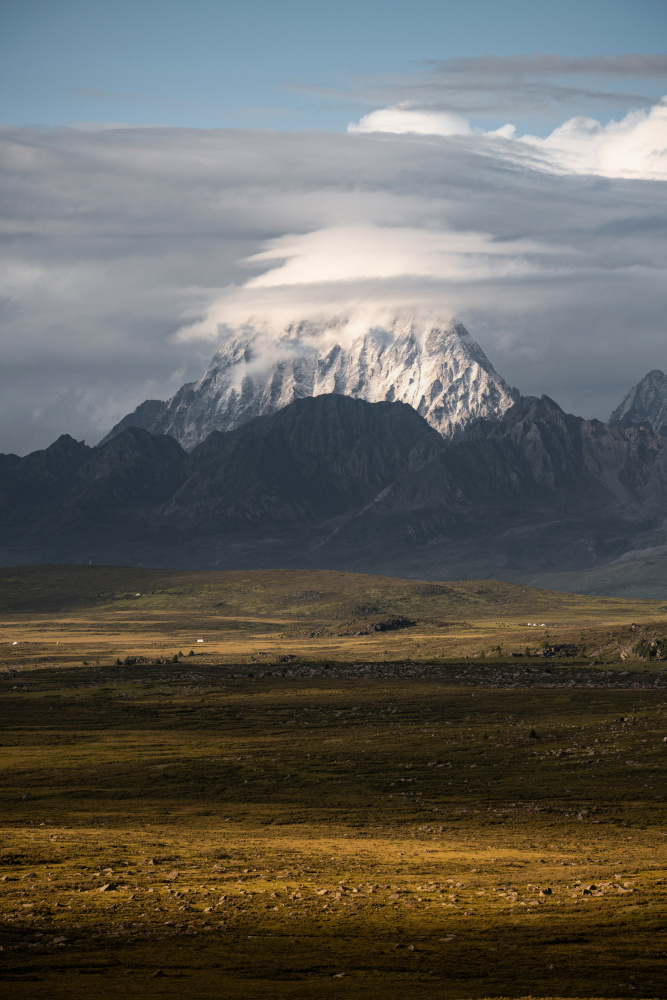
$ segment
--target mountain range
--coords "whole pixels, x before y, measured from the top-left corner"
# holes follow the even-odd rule
[[[402,402],[370,402],[334,393],[299,399],[230,431],[214,431],[188,452],[174,438],[131,426],[93,449],[64,435],[49,448],[24,457],[0,456],[0,563],[84,562],[201,568],[310,567],[346,569],[437,579],[492,577],[580,592],[662,596],[667,578],[667,439],[647,426],[625,428],[566,414],[549,397],[521,397],[499,417],[474,419],[454,439],[443,437],[412,407]]]
[[[314,567],[346,569],[421,578],[491,577],[581,592],[663,596],[667,578],[667,375],[652,370],[628,393],[607,424],[567,414],[549,397],[522,397],[500,377],[485,354],[460,324],[422,322],[414,318],[397,317],[381,326],[359,326],[355,333],[342,323],[290,325],[270,347],[257,329],[242,330],[218,352],[200,381],[184,385],[169,401],[147,400],[115,426],[99,446],[90,447],[63,434],[51,447],[27,456],[0,455],[0,564],[97,562],[189,568]]]

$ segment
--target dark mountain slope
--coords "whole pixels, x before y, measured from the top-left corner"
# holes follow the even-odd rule
[[[21,550],[38,554],[78,552],[81,542],[88,551],[91,538],[106,539],[119,535],[130,542],[134,533],[142,531],[141,519],[136,518],[137,512],[151,512],[174,493],[185,477],[186,455],[174,439],[157,436],[132,428],[102,447],[90,448],[65,436],[48,449],[14,461],[10,477],[3,474],[2,515],[0,522],[0,545],[19,546]]]
[[[601,580],[600,569],[614,562],[613,587],[622,587],[623,568],[634,550],[656,551],[667,548],[667,440],[647,428],[614,427],[565,414],[549,397],[520,399],[499,421],[477,421],[455,442],[446,442],[406,403],[374,403],[332,394],[300,399],[269,416],[258,418],[231,432],[214,432],[188,455],[172,438],[132,428],[93,450],[64,437],[47,451],[23,458],[0,456],[3,485],[0,559],[5,563],[87,561],[198,568],[296,566],[361,570],[440,579],[485,575],[526,582],[566,573],[571,590],[579,579]],[[640,584],[633,569],[634,594]]]
[[[331,559],[330,566],[358,568],[369,560],[378,571],[447,577],[492,575],[515,580],[530,580],[534,574],[587,570],[623,555],[637,545],[658,545],[667,540],[663,525],[667,511],[667,442],[647,429],[621,429],[567,415],[549,397],[520,399],[499,422],[479,421],[463,437],[410,476],[397,481],[363,511],[343,524],[317,553],[319,559]]]
[[[49,447],[21,458],[15,455],[0,455],[0,524],[6,529],[9,524],[22,524],[29,523],[49,506],[55,507],[62,504],[81,467],[87,460],[92,450],[68,435],[62,435]]]
[[[175,440],[132,427],[95,449],[63,438],[47,451],[20,459],[3,455],[2,462],[13,473],[14,487],[5,498],[5,517],[0,529],[0,544],[5,546],[4,561],[51,561],[69,552],[66,561],[91,558],[95,561],[138,558],[168,565],[172,559],[197,561],[200,546],[207,550],[213,537],[232,544],[235,533],[251,532],[255,537],[263,528],[295,530],[354,513],[400,475],[420,467],[445,446],[441,437],[412,408],[402,403],[371,404],[337,394],[302,399],[271,416],[258,418],[231,433],[214,432],[188,456]],[[49,475],[58,488],[43,488]]]
[[[511,407],[500,421],[477,421],[456,444],[445,449],[417,474],[399,485],[392,498],[401,506],[412,506],[416,503],[440,504],[455,497],[457,502],[477,506],[481,503],[553,506],[581,508],[616,501],[625,505],[665,496],[665,442],[649,430],[612,428],[598,421],[589,421],[567,414],[548,396],[523,398]]]
[[[94,512],[100,508],[113,509],[159,505],[168,500],[184,481],[187,474],[187,456],[179,444],[169,436],[156,436],[137,428],[131,428],[102,446],[90,450],[88,461],[81,467],[67,499],[68,504]]]
[[[415,471],[444,449],[443,439],[409,406],[400,402],[371,404],[344,396],[331,394],[297,400],[274,415],[261,417],[230,433],[214,432],[189,455],[189,478],[164,507],[165,516],[177,515],[197,522],[200,528],[222,527],[226,530],[251,525],[274,524],[304,525],[355,512],[395,479]]]

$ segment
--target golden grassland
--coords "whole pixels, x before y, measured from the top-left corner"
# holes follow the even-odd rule
[[[490,581],[437,584],[324,572],[189,573],[95,567],[30,568],[0,570],[0,755],[4,765],[0,797],[0,982],[7,997],[30,997],[485,998],[496,997],[664,997],[667,993],[667,782],[667,671],[631,657],[634,637],[667,632],[667,610],[661,603],[557,595]],[[578,645],[576,657],[529,656],[544,643]],[[416,623],[391,631],[357,635],[394,616]]]
[[[267,656],[293,655],[308,660],[350,661],[356,658],[391,661],[487,655],[510,654],[547,643],[578,643],[584,658],[611,651],[629,655],[635,637],[631,624],[659,627],[667,618],[667,604],[663,601],[604,598],[545,591],[497,581],[424,582],[330,571],[181,572],[113,567],[68,567],[0,568],[0,649],[27,663],[50,652],[61,663],[75,650],[78,659],[130,655],[163,656],[199,646],[219,662],[247,662]],[[389,616],[401,616],[415,625],[395,631],[358,635]]]

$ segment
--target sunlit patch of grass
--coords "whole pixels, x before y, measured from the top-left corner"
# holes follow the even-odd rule
[[[347,996],[424,996],[429,988],[442,996],[659,996],[664,985],[664,956],[657,945],[664,905],[664,716],[665,690],[464,688],[443,678],[394,676],[378,682],[333,676],[240,678],[237,670],[198,666],[196,676],[146,670],[129,681],[126,668],[105,666],[103,687],[94,668],[33,672],[36,694],[4,691],[2,846],[4,973],[14,995],[82,996],[94,986],[140,996],[157,970],[162,995],[181,996],[185,982],[196,995],[325,996],[341,978]]]
[[[498,657],[457,659],[453,652],[461,636],[514,635],[517,614],[540,600],[551,632],[559,614],[608,650],[635,623],[659,620],[656,602],[610,602],[490,584],[433,585],[371,578],[342,574],[182,574],[100,568],[95,592],[76,604],[88,567],[5,572],[5,635],[22,628],[29,642],[0,650],[0,890],[2,894],[0,973],[11,997],[367,997],[661,997],[667,992],[664,928],[666,830],[665,779],[667,685],[661,663]],[[373,637],[337,637],[346,627],[392,613],[414,617],[416,627]],[[190,652],[184,637],[214,634],[211,622],[225,610],[223,652]],[[66,651],[42,641],[47,630],[67,641]],[[315,621],[326,636],[307,637]]]
[[[330,571],[185,572],[114,567],[9,567],[0,570],[0,652],[11,653],[12,662],[29,667],[34,660],[105,662],[133,654],[155,661],[193,650],[205,662],[276,664],[287,658],[322,661],[374,660],[388,662],[412,659],[420,661],[467,657],[495,659],[536,651],[549,644],[575,645],[582,660],[630,658],[637,639],[663,627],[666,607],[659,601],[625,600],[554,593],[496,581],[421,582]],[[375,624],[401,618],[414,624],[392,631],[373,632]]]

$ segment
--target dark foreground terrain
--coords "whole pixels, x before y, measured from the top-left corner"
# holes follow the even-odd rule
[[[108,634],[95,638],[93,610],[79,609],[79,630],[66,651],[45,652],[47,585],[33,599],[44,607],[33,619],[33,641],[0,649],[0,736],[3,771],[0,810],[0,993],[11,998],[164,997],[350,998],[657,997],[667,996],[667,782],[667,677],[661,662],[535,658],[381,660],[359,654],[360,643],[406,642],[404,633],[351,637],[356,659],[291,657],[268,650],[259,665],[248,655],[235,662],[214,652],[155,657],[126,646],[124,657],[108,655]],[[28,621],[16,575],[5,587],[6,628]],[[84,642],[81,621],[87,616],[91,635]]]

